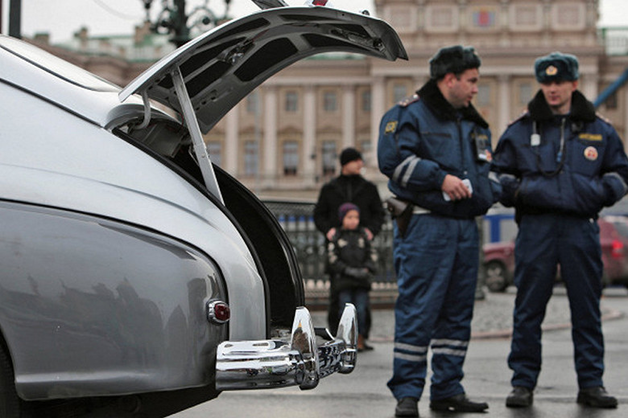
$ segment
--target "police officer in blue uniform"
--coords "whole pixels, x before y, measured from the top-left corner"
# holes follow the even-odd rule
[[[515,207],[519,229],[515,247],[515,284],[517,288],[514,315],[514,328],[508,365],[514,371],[511,381],[513,388],[506,401],[508,407],[527,407],[533,404],[533,394],[541,368],[541,325],[554,284],[558,264],[566,287],[570,304],[573,329],[572,333],[579,390],[577,402],[593,407],[612,408],[617,407],[617,400],[608,394],[603,386],[604,348],[600,312],[603,268],[597,218],[600,210],[619,201],[628,191],[628,162],[622,142],[613,127],[595,113],[593,105],[577,90],[579,77],[578,62],[575,56],[561,53],[553,53],[535,60],[535,74],[541,88],[529,104],[527,112],[508,127],[500,139],[495,152],[494,165],[503,188],[502,204]]]
[[[479,78],[480,59],[471,47],[454,46],[440,49],[430,61],[430,79],[413,97],[389,110],[382,120],[378,145],[378,160],[380,169],[389,179],[389,189],[406,209],[395,221],[393,254],[399,292],[395,308],[394,375],[387,384],[398,402],[395,411],[396,417],[416,417],[426,378],[428,351],[431,347],[432,376],[430,390],[430,408],[438,411],[483,412],[489,407],[486,403],[469,401],[462,386],[463,366],[470,338],[470,328],[478,273],[479,247],[476,217],[483,214],[498,200],[501,188],[497,179],[489,180],[491,153],[489,126],[471,104]]]

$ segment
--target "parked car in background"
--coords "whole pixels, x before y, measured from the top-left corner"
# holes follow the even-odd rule
[[[605,216],[598,219],[598,224],[600,228],[600,241],[604,266],[603,277],[604,286],[621,284],[628,286],[628,217],[620,216]],[[483,266],[485,277],[485,284],[491,292],[504,292],[508,286],[513,284],[515,265],[515,259],[514,255],[515,241],[507,241],[483,244]],[[558,281],[560,278],[560,269],[558,269]]]
[[[218,396],[222,390],[274,388],[295,385],[307,390],[315,387],[321,378],[336,372],[349,373],[355,367],[357,333],[354,307],[347,305],[336,336],[314,327],[306,307],[301,274],[290,241],[268,209],[236,179],[210,162],[202,137],[237,103],[270,76],[298,60],[320,52],[345,51],[386,59],[408,58],[398,36],[386,22],[367,16],[323,7],[281,7],[268,9],[227,23],[191,41],[153,66],[123,89],[21,41],[0,35],[0,314],[0,417],[163,417]],[[264,8],[285,3],[277,1],[262,1]]]
[[[502,292],[513,283],[513,279],[515,263],[514,256],[514,250],[515,246],[514,241],[498,242],[483,244],[483,266],[485,278],[485,286],[492,292]]]
[[[598,223],[600,227],[600,237],[604,267],[603,283],[606,285],[623,285],[628,287],[628,217],[622,216],[604,216]]]

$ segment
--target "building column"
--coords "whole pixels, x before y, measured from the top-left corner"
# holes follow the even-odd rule
[[[511,89],[511,76],[507,75],[500,75],[498,78],[498,100],[497,107],[498,111],[497,120],[497,130],[493,129],[493,143],[496,144],[502,132],[504,132],[508,125],[511,119],[511,102],[512,98]]]
[[[349,85],[343,87],[343,100],[342,104],[343,108],[343,127],[342,148],[345,148],[355,146],[356,137],[355,130],[356,101],[355,92],[355,85]]]
[[[587,73],[589,74],[582,74],[580,78],[580,82],[579,87],[580,91],[585,95],[585,97],[591,101],[595,101],[597,97],[598,93],[598,86],[599,76],[596,74]]]
[[[372,93],[371,98],[372,103],[371,108],[371,141],[373,149],[371,156],[370,161],[366,162],[366,165],[372,167],[377,167],[377,150],[379,134],[379,127],[382,117],[388,108],[387,104],[385,88],[385,81],[384,77],[379,77],[374,77],[371,89]]]
[[[263,110],[263,140],[264,158],[262,167],[263,179],[263,188],[275,187],[277,178],[277,157],[278,153],[277,144],[277,111],[278,107],[277,90],[276,86],[268,86],[264,88],[263,100],[264,104]],[[257,109],[259,113],[263,109]]]
[[[311,187],[315,185],[316,179],[316,166],[315,168],[316,159],[311,158],[312,155],[316,155],[316,97],[314,85],[305,86],[303,116],[303,148],[302,152],[303,164],[302,163],[303,171],[304,187]]]
[[[239,111],[240,106],[235,106],[226,116],[225,139],[225,151],[224,155],[225,157],[224,166],[225,170],[237,178],[239,174],[238,169],[239,141],[239,134],[238,130],[239,120]]]

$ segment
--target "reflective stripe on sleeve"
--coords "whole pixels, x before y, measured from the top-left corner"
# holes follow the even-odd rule
[[[406,187],[414,169],[420,160],[420,158],[414,155],[408,157],[400,164],[396,168],[392,176],[392,180],[398,183],[403,187]]]

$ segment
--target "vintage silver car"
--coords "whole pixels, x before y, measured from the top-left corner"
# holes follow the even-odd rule
[[[395,31],[386,22],[364,15],[324,7],[270,7],[281,3],[265,2],[267,9],[229,22],[185,44],[122,89],[19,40],[0,36],[0,417],[132,416],[163,417],[213,398],[223,390],[271,388],[293,385],[306,389],[315,387],[320,379],[334,372],[347,373],[355,367],[355,308],[347,306],[336,336],[314,327],[305,305],[302,280],[293,250],[282,229],[264,205],[238,181],[210,162],[202,137],[247,94],[273,74],[300,59],[322,52],[347,51],[393,60],[407,56]]]

